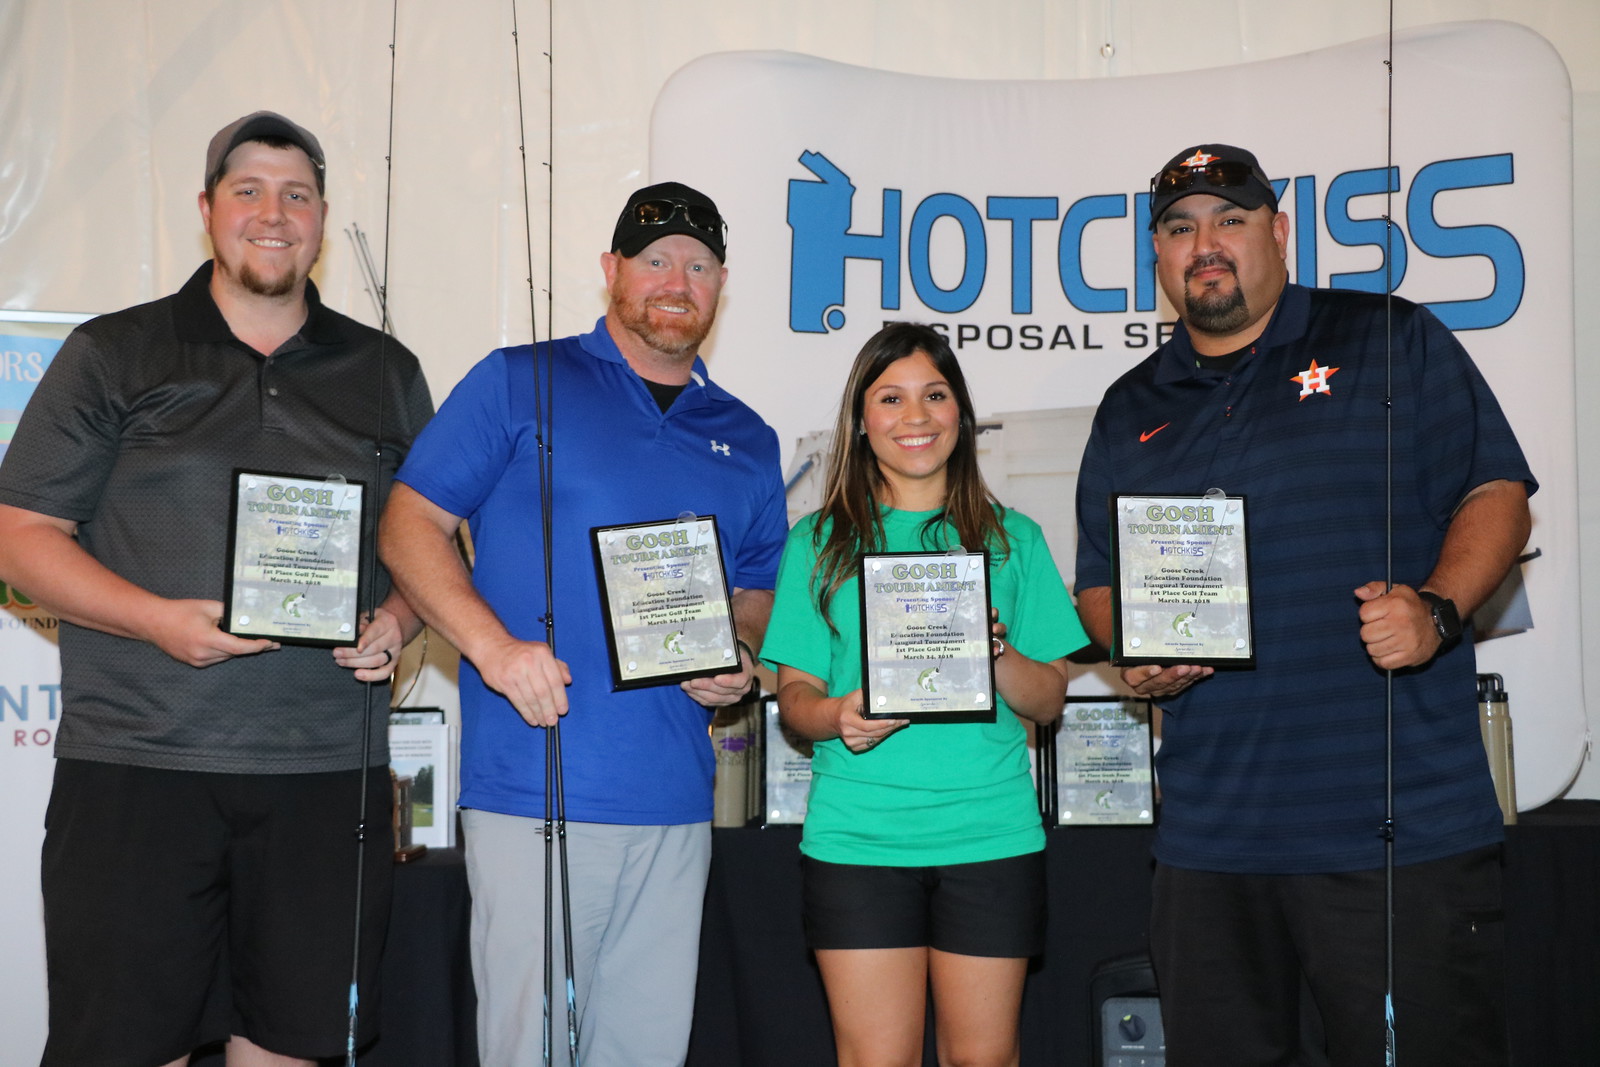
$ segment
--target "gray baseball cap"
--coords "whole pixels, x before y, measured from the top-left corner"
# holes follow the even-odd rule
[[[265,137],[278,138],[289,141],[303,150],[309,158],[315,171],[319,195],[325,192],[325,158],[319,142],[310,132],[278,113],[262,110],[240,118],[218,131],[210,141],[206,155],[205,188],[209,190],[221,176],[228,155],[240,144]]]

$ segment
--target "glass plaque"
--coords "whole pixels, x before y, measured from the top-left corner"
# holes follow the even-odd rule
[[[1109,697],[1069,697],[1054,735],[1055,821],[1061,825],[1111,825],[1152,823],[1154,816],[1154,796],[1151,760],[1150,701]]]
[[[1162,496],[1118,495],[1111,498],[1111,538],[1115,581],[1112,586],[1114,638],[1110,661],[1117,666],[1194,664],[1224,667],[1251,667],[1254,663],[1246,526],[1246,499],[1213,491],[1203,496]]]
[[[870,719],[900,718],[923,722],[993,722],[996,715],[987,552],[921,553],[864,555],[860,571],[863,671],[863,717]]]
[[[679,519],[590,529],[615,690],[680,683],[687,679],[736,672],[741,664],[715,517],[686,514]]]
[[[329,646],[353,646],[358,642],[358,591],[367,549],[364,538],[365,483],[333,475],[321,478],[234,469],[222,630],[242,637],[269,638],[283,643]]]
[[[800,824],[804,822],[812,773],[813,743],[790,730],[782,724],[776,697],[766,697],[762,702],[765,733],[764,798],[762,821],[764,825]]]

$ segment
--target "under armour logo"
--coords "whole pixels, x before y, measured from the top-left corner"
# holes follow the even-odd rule
[[[713,439],[709,442],[712,452],[720,452],[726,456],[731,456],[731,448],[730,444],[724,443],[720,444]]]

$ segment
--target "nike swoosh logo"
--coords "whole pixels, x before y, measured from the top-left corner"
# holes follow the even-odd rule
[[[1170,425],[1170,422],[1146,433],[1141,433],[1139,439],[1142,444]]]

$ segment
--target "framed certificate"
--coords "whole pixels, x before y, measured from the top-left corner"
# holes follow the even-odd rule
[[[283,643],[328,646],[354,646],[358,641],[359,587],[369,548],[363,536],[367,485],[338,476],[317,477],[235,469],[230,504],[229,534],[222,629],[242,637],[269,638]]]
[[[729,590],[722,560],[715,516],[684,516],[671,520],[590,529],[615,690],[676,684],[686,679],[736,672],[740,663]]]
[[[1110,501],[1111,518],[1113,625],[1112,663],[1119,666],[1192,664],[1222,667],[1253,667],[1254,661],[1245,497],[1213,493],[1202,496],[1114,495]]]
[[[411,779],[412,784],[408,792],[410,810],[406,813],[411,829],[409,844],[446,848],[454,847],[456,835],[456,780],[454,760],[457,749],[454,726],[443,722],[427,723],[404,721],[412,716],[391,714],[389,727],[390,766],[395,775]]]
[[[1151,701],[1131,698],[1068,696],[1062,718],[1051,735],[1041,729],[1041,758],[1049,745],[1049,764],[1054,772],[1050,822],[1064,826],[1148,824],[1154,822],[1154,790],[1151,757]]]
[[[901,718],[919,722],[994,722],[996,713],[987,552],[869,554],[862,557],[859,574],[861,609],[863,717],[870,719]]]

